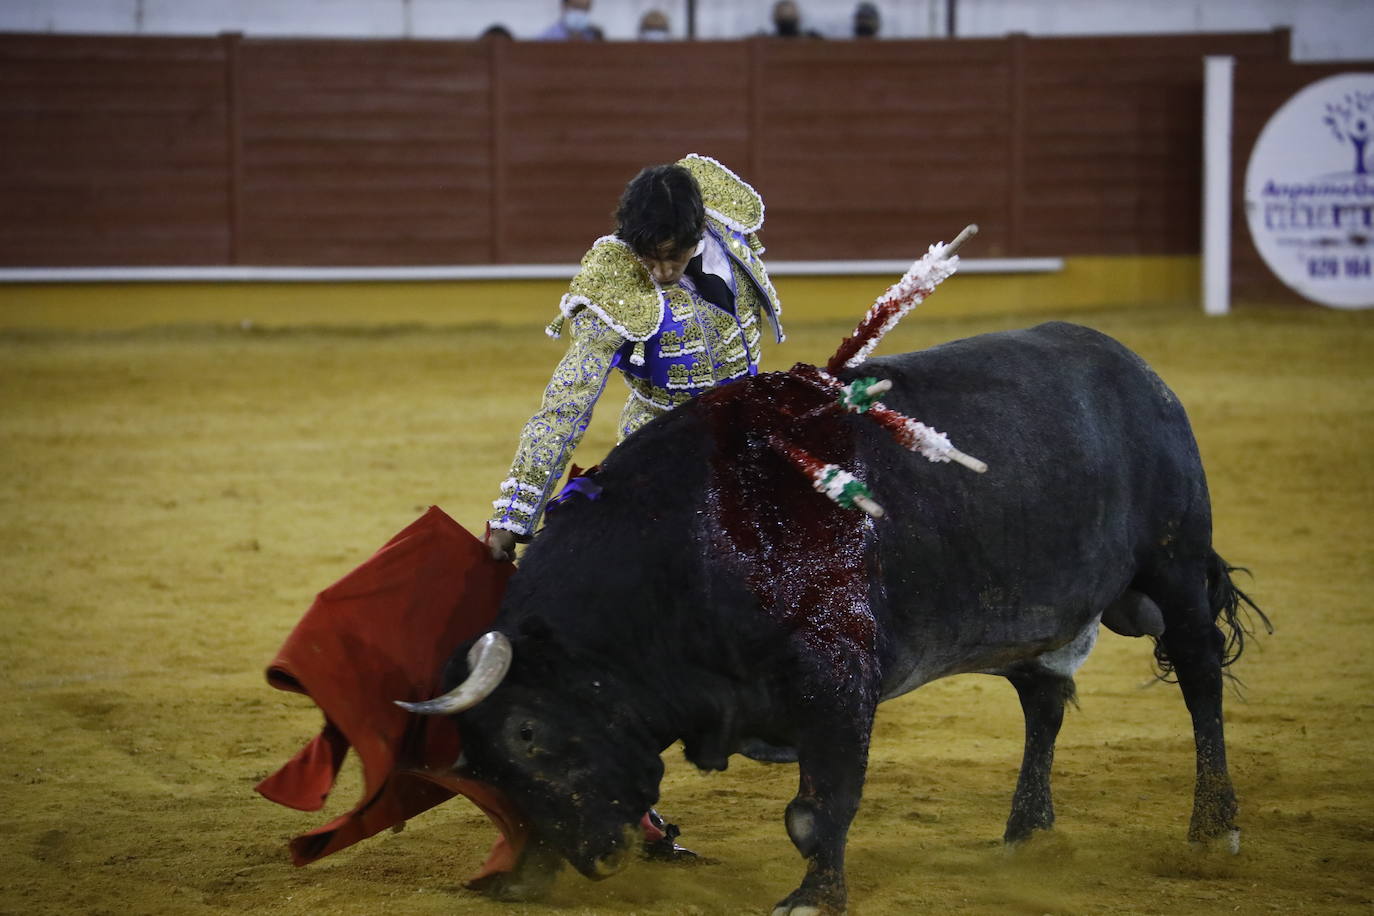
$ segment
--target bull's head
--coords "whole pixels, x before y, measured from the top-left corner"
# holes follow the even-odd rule
[[[523,634],[513,640],[494,630],[478,639],[467,654],[466,664],[451,664],[448,679],[460,681],[444,695],[422,703],[400,703],[409,710],[428,715],[457,715],[463,740],[462,774],[503,790],[542,836],[584,876],[600,879],[621,870],[638,840],[633,827],[656,800],[662,766],[657,747],[612,677],[586,665],[570,664],[545,633]]]

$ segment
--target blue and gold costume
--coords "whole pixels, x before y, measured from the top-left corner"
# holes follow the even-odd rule
[[[706,213],[706,245],[728,258],[728,282],[734,310],[708,300],[690,280],[662,288],[627,244],[612,235],[597,240],[584,258],[547,331],[556,338],[566,326],[571,328],[570,346],[554,372],[539,409],[525,425],[509,475],[502,485],[490,526],[524,536],[532,534],[590,420],[594,406],[613,368],[620,368],[631,391],[618,423],[621,440],[644,424],[715,385],[758,371],[763,319],[771,325],[776,340],[781,343],[780,304],[760,257],[764,250],[756,235],[764,220],[764,202],[748,184],[712,158],[692,154],[681,160],[700,186]]]

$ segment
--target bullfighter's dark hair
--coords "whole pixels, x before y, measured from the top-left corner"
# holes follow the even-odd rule
[[[626,186],[615,215],[617,224],[616,235],[638,255],[657,258],[668,247],[681,251],[696,244],[705,228],[705,211],[700,189],[694,177],[685,167],[676,163],[646,167]]]

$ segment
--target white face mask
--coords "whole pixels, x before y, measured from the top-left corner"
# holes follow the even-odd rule
[[[645,41],[665,41],[669,40],[669,35],[668,31],[660,29],[647,29],[640,32],[639,39]]]
[[[588,10],[578,9],[565,9],[562,15],[562,20],[563,24],[569,31],[578,32],[586,29],[590,22],[590,14]]]

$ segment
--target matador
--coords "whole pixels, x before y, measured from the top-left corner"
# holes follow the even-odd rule
[[[595,240],[560,303],[560,313],[546,330],[553,338],[569,333],[569,344],[545,391],[540,408],[524,426],[512,465],[495,502],[487,539],[495,556],[511,556],[514,544],[531,538],[586,428],[613,368],[621,370],[630,390],[617,427],[620,440],[653,419],[718,384],[758,372],[763,321],[781,343],[780,304],[761,259],[764,249],[757,235],[764,221],[764,204],[759,194],[736,174],[710,157],[692,154],[672,164],[646,168],[628,184],[618,207],[616,233]]]

